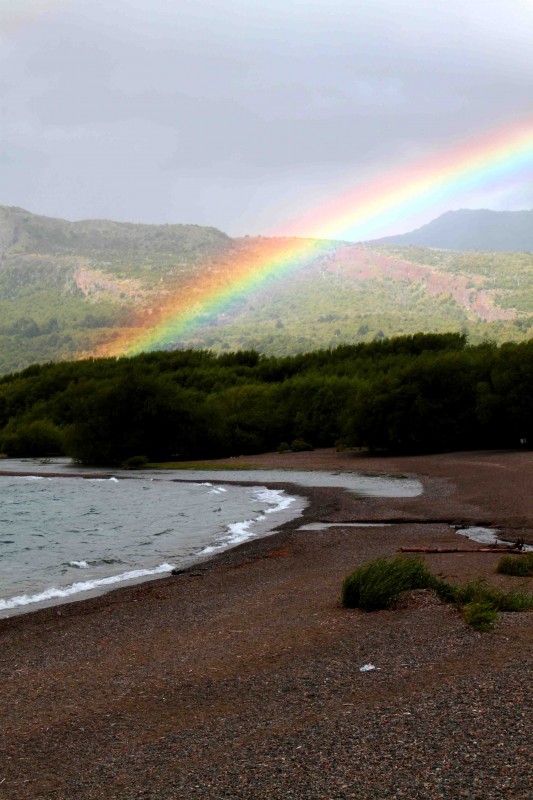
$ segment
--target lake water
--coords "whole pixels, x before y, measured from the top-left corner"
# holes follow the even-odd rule
[[[85,472],[64,459],[51,462],[3,460],[0,465],[3,471],[27,472],[24,476],[0,475],[0,616],[10,616],[42,606],[79,599],[107,589],[169,573],[175,567],[184,567],[252,538],[266,535],[282,523],[301,514],[306,502],[279,489],[266,488],[262,482],[290,482],[305,486],[341,486],[362,494],[384,496],[413,496],[421,492],[420,483],[412,480],[363,476],[352,473],[311,473],[287,471],[160,471],[137,473],[117,471],[111,477],[102,470],[85,470],[86,477],[66,477],[70,471]],[[217,480],[250,481],[248,486],[217,484]],[[54,472],[66,475],[55,478]]]

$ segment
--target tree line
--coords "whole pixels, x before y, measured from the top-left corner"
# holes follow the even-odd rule
[[[269,357],[250,350],[217,355],[205,350],[160,351],[125,357],[42,364],[0,378],[0,452],[10,456],[43,456],[62,453],[81,463],[113,465],[141,455],[152,461],[250,454],[298,445],[356,447],[399,453],[422,453],[466,449],[516,447],[533,442],[533,340],[521,343],[468,345],[464,335],[453,333],[404,336],[364,344],[346,345],[289,357]]]

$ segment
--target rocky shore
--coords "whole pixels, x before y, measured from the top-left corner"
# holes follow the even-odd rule
[[[341,489],[289,489],[309,497],[306,514],[270,537],[245,544],[185,573],[80,602],[0,621],[1,727],[0,798],[60,800],[125,798],[233,800],[383,800],[397,797],[412,800],[529,800],[533,799],[532,712],[533,614],[504,614],[496,630],[481,635],[466,627],[458,612],[426,592],[412,594],[394,609],[370,614],[342,609],[338,601],[342,578],[365,559],[396,554],[400,546],[477,546],[456,534],[451,524],[497,526],[505,536],[533,542],[533,453],[497,452],[380,459],[321,451],[230,460],[233,466],[339,470],[413,475],[423,482],[424,494],[417,498],[359,498]],[[429,568],[453,582],[481,576],[498,586],[533,589],[533,581],[494,574],[498,555],[473,553],[425,555]],[[315,531],[298,530],[304,521],[338,522],[336,527]],[[348,528],[342,522],[378,522],[377,527]]]

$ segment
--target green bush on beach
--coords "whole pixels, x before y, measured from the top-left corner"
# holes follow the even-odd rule
[[[499,612],[517,612],[533,609],[533,595],[517,591],[506,592],[489,586],[481,579],[468,582],[463,585],[455,586],[432,574],[420,558],[397,557],[393,559],[382,558],[365,563],[346,577],[342,585],[341,602],[344,607],[373,611],[388,608],[401,592],[417,589],[428,588],[433,589],[444,602],[453,603],[461,610],[466,623],[475,629],[481,631],[489,630],[497,621]]]
[[[309,443],[302,439],[298,438],[292,441],[290,445],[290,449],[294,452],[298,452],[313,451],[314,447]]]
[[[497,568],[497,573],[522,577],[529,577],[533,576],[533,552],[517,557],[511,556],[505,556],[500,559]]]
[[[471,602],[466,604],[462,609],[463,617],[467,625],[480,632],[485,632],[490,630],[496,625],[499,616],[498,612],[488,600],[483,601]]]
[[[470,603],[478,603],[489,602],[496,611],[505,612],[517,612],[529,610],[533,608],[533,596],[524,592],[513,590],[509,592],[505,592],[497,588],[488,586],[483,579],[478,579],[459,586],[453,587],[453,600],[460,608]]]
[[[381,558],[364,564],[347,576],[342,585],[341,600],[343,606],[351,608],[360,608],[366,611],[378,610],[387,608],[402,591],[431,587],[433,577],[420,558],[406,558],[398,557],[394,559]]]
[[[123,468],[132,470],[141,469],[145,467],[149,462],[148,457],[143,455],[135,455],[137,456],[132,456],[124,461],[122,465]]]

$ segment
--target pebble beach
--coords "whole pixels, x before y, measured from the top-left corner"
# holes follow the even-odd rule
[[[483,452],[395,458],[377,458],[330,450],[307,453],[271,454],[222,461],[217,464],[288,471],[286,483],[274,485],[308,499],[304,515],[282,525],[273,535],[246,543],[175,575],[79,602],[0,620],[1,724],[0,798],[8,800],[138,799],[259,800],[382,800],[401,797],[410,800],[533,800],[533,754],[531,724],[533,717],[533,613],[503,614],[497,628],[485,634],[468,629],[457,610],[426,591],[410,593],[389,610],[370,613],[340,607],[341,580],[364,560],[397,554],[400,547],[462,547],[472,552],[423,555],[430,570],[455,583],[481,576],[494,585],[533,591],[533,579],[495,575],[498,554],[477,553],[478,544],[456,534],[456,527],[483,526],[498,529],[501,538],[533,543],[533,452]],[[290,469],[340,471],[412,476],[421,480],[425,492],[416,498],[360,497],[343,489],[296,487],[290,483]],[[336,523],[320,530],[300,530],[305,523]],[[373,523],[372,527],[353,527],[354,522]]]

